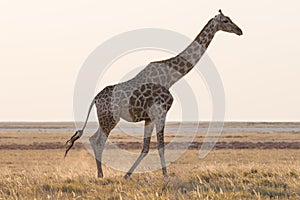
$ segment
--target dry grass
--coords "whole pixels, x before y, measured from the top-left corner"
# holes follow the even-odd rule
[[[123,173],[104,166],[104,179],[96,179],[96,167],[94,159],[85,149],[78,149],[72,150],[67,158],[63,160],[64,149],[44,150],[0,150],[0,199],[300,199],[300,150],[284,149],[264,149],[235,150],[231,149],[213,150],[205,159],[198,159],[198,150],[189,150],[179,159],[168,167],[170,177],[167,181],[163,179],[160,170],[141,174],[133,174],[131,180],[123,180]],[[72,133],[0,133],[0,145],[9,143],[28,145],[41,142],[57,143],[65,141]],[[227,133],[222,135],[220,141],[283,141],[294,141],[300,139],[299,134],[291,133],[267,133],[263,134],[255,133]],[[200,141],[203,134],[198,134],[196,139]],[[111,136],[120,139],[120,135]]]
[[[190,150],[180,159],[169,166],[170,177],[167,181],[162,178],[160,170],[155,172],[140,174],[133,174],[131,180],[123,180],[123,173],[115,171],[109,168],[104,167],[105,179],[95,179],[96,168],[93,158],[86,150],[78,150],[72,151],[67,159],[63,160],[61,150],[40,151],[32,150],[26,151],[11,150],[7,151],[0,151],[1,156],[0,175],[0,199],[126,199],[224,199],[238,199],[242,198],[251,199],[267,199],[271,198],[284,199],[300,199],[300,150],[224,150],[212,151],[206,158],[201,160],[197,156],[198,151]]]

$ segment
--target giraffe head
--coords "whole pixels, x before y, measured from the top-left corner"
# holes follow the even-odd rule
[[[234,33],[238,35],[242,35],[243,34],[241,29],[234,23],[232,21],[230,18],[224,15],[223,14],[221,10],[219,10],[220,14],[216,15],[214,18],[214,19],[217,24],[218,30],[221,30],[227,32]]]

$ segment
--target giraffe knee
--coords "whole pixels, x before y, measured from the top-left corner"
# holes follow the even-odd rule
[[[150,148],[149,147],[145,147],[142,149],[142,153],[145,155],[147,155],[149,152]]]
[[[97,135],[95,134],[89,138],[90,144],[93,146],[97,144]]]

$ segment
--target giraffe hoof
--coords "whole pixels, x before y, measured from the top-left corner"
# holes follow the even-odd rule
[[[103,174],[101,173],[97,175],[99,179],[100,178],[103,178]]]
[[[128,180],[130,178],[130,174],[126,174],[124,177],[125,180]]]
[[[164,181],[168,181],[169,180],[169,176],[168,175],[164,175]]]

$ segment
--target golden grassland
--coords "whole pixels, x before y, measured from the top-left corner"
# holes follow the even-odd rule
[[[168,167],[169,176],[167,180],[163,179],[160,170],[141,174],[133,174],[130,180],[123,180],[123,173],[104,166],[104,172],[105,178],[101,179],[96,178],[96,167],[94,159],[86,150],[81,148],[72,150],[66,159],[63,159],[64,149],[45,149],[41,150],[33,149],[22,150],[10,149],[0,149],[0,199],[300,199],[300,149],[227,149],[213,150],[203,159],[198,158],[198,150],[188,150],[183,156]],[[27,145],[38,143],[47,143],[64,142],[73,133],[0,133],[0,146],[8,143],[16,145],[20,144]],[[300,135],[295,133],[226,133],[219,140],[228,142],[235,141],[295,141],[300,139]],[[130,140],[120,136],[120,134],[110,135],[125,141]],[[203,134],[198,134],[196,140],[202,141]]]

